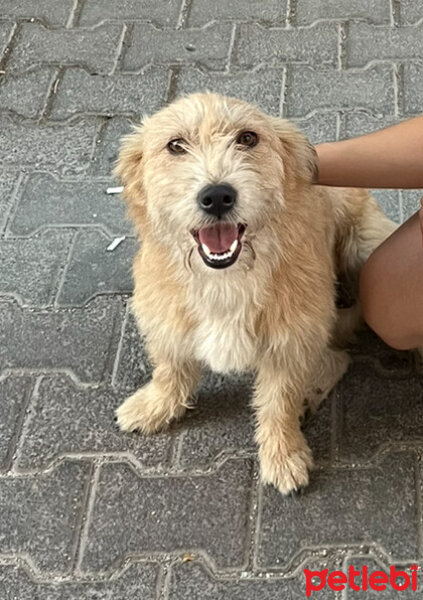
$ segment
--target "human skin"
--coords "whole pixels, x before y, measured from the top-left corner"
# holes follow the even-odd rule
[[[365,319],[369,326],[389,345],[400,350],[423,348],[423,203],[422,208],[391,235],[370,257],[363,268],[360,279],[359,293]],[[391,188],[423,188],[423,115],[373,133],[348,140],[317,145],[318,167],[315,184],[348,187]]]

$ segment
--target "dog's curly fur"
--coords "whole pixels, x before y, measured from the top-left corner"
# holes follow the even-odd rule
[[[117,411],[118,423],[123,430],[157,431],[183,415],[196,388],[203,364],[218,372],[251,370],[257,375],[253,403],[257,420],[256,434],[263,481],[274,484],[283,494],[306,485],[313,458],[299,424],[306,401],[315,408],[345,373],[349,359],[339,345],[359,323],[359,306],[339,310],[336,305],[336,281],[341,280],[356,288],[359,270],[369,255],[395,228],[365,190],[317,187],[311,183],[315,165],[315,152],[302,133],[291,122],[263,114],[257,108],[237,99],[206,93],[182,98],[150,117],[124,139],[116,170],[123,183],[129,210],[143,244],[132,269],[135,282],[133,309],[155,367],[151,381],[125,401]],[[191,231],[209,225],[213,219],[199,208],[196,195],[209,183],[228,183],[237,191],[238,201],[226,220],[247,224],[238,261],[226,269],[213,270],[203,262]],[[255,131],[260,142],[253,148],[242,148],[235,142],[241,131]],[[185,154],[170,154],[166,144],[176,137],[186,140]]]

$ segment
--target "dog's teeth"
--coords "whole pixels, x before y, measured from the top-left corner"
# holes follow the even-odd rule
[[[212,255],[208,247],[204,244],[202,244],[202,248],[204,252],[208,257],[212,257]]]
[[[238,240],[236,238],[231,245],[229,250],[230,254],[232,254],[234,253],[236,249],[238,244]]]

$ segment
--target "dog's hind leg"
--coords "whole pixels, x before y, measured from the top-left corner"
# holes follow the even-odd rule
[[[121,429],[125,431],[132,431],[139,430],[145,433],[152,433],[160,430],[168,426],[170,422],[181,417],[190,406],[190,399],[194,393],[201,374],[201,369],[197,361],[182,361],[177,363],[163,360],[158,362],[153,372],[152,380],[129,397],[116,411],[117,421]]]
[[[309,411],[313,413],[317,410],[322,401],[325,400],[331,391],[341,379],[347,370],[350,362],[350,358],[346,352],[335,350],[328,348],[312,375],[310,386],[306,393],[304,405],[304,411]]]

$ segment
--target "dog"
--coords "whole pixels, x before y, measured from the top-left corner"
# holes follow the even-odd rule
[[[252,371],[256,379],[252,404],[256,415],[256,433],[262,482],[273,484],[283,495],[301,490],[308,482],[313,458],[300,425],[306,407],[315,409],[348,369],[349,357],[343,345],[360,322],[360,310],[355,292],[361,267],[376,247],[392,233],[396,226],[384,216],[374,199],[364,190],[321,187],[312,183],[316,167],[316,151],[292,122],[267,115],[244,101],[211,93],[200,93],[180,98],[150,117],[123,139],[115,171],[122,181],[129,212],[142,243],[132,268],[135,284],[132,307],[154,367],[151,381],[128,398],[115,412],[121,430],[152,433],[162,429],[186,413],[205,364],[215,372]],[[353,293],[353,306],[337,307],[337,286],[340,282]]]

